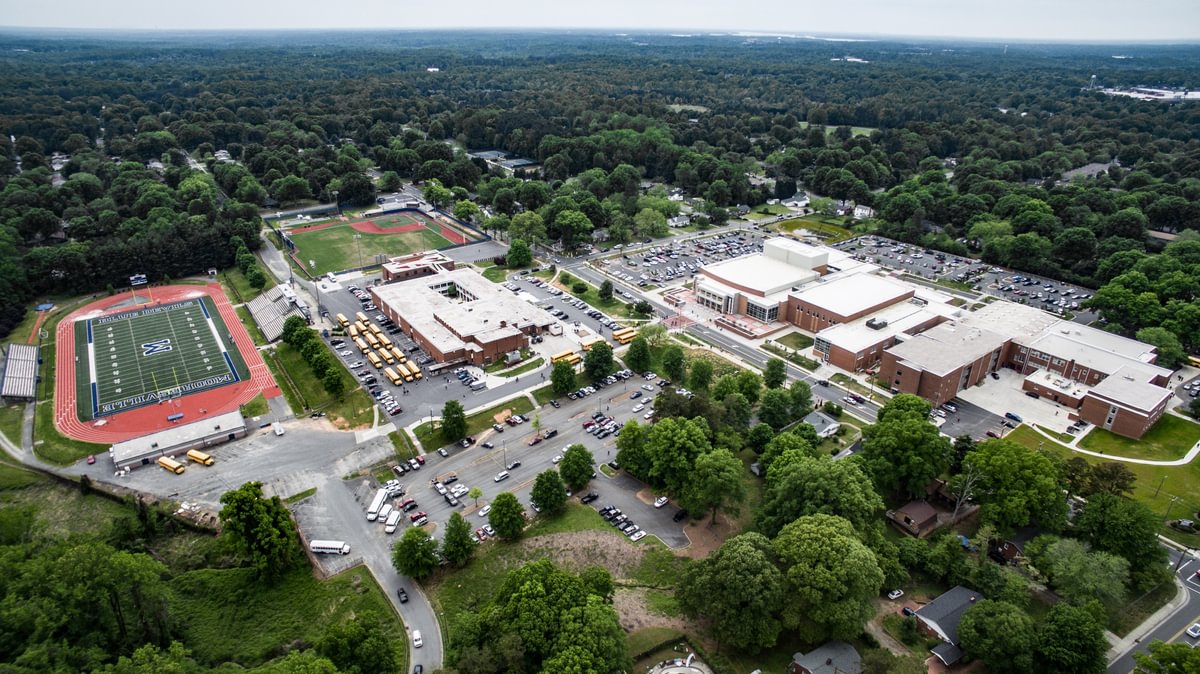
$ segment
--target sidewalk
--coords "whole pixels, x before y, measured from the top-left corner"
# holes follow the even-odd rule
[[[1173,598],[1131,631],[1123,639],[1105,630],[1105,638],[1111,644],[1108,653],[1108,663],[1110,664],[1122,657],[1131,649],[1140,644],[1141,640],[1156,628],[1170,616],[1189,603],[1189,592],[1183,585],[1181,580],[1176,575],[1173,579],[1177,589],[1177,594]]]

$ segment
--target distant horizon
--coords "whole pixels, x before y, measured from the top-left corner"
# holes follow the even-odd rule
[[[298,33],[319,35],[333,33],[556,33],[616,37],[638,35],[687,38],[722,37],[753,39],[769,39],[854,44],[921,40],[945,42],[1056,45],[1133,46],[1200,45],[1200,37],[1154,38],[1060,38],[900,33],[849,33],[830,31],[785,31],[733,30],[721,31],[691,28],[643,28],[547,26],[451,27],[398,27],[348,26],[326,27],[174,27],[170,28],[0,25],[0,34],[34,33],[65,36],[74,34],[145,35],[260,34]]]
[[[344,0],[333,6],[320,0],[209,0],[202,6],[166,3],[156,0],[111,0],[106,4],[89,0],[58,0],[52,3],[12,3],[6,8],[5,29],[137,31],[166,32],[211,31],[455,31],[552,31],[688,33],[887,36],[891,38],[1008,41],[1044,43],[1145,44],[1200,42],[1200,3],[1193,0],[1142,0],[1135,6],[1123,0],[1008,0],[1004,4],[983,0],[858,0],[844,5],[798,0],[747,0],[740,3],[712,0],[610,0],[602,5],[566,2],[542,5],[528,2],[498,3],[493,0],[459,0],[450,13],[444,6],[395,3],[388,0]],[[453,25],[454,20],[474,25]]]

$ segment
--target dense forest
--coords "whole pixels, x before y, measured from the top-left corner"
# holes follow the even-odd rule
[[[617,240],[665,233],[664,219],[679,212],[662,191],[641,192],[641,181],[661,181],[697,198],[703,222],[723,222],[729,207],[791,196],[797,190],[876,207],[881,231],[894,237],[1096,287],[1119,279],[1136,294],[1153,291],[1126,276],[1164,245],[1150,230],[1190,238],[1200,225],[1200,107],[1111,97],[1089,85],[1196,87],[1200,49],[1192,46],[1121,47],[1119,60],[1111,47],[936,42],[836,42],[711,36],[455,33],[387,33],[179,34],[166,36],[0,34],[0,290],[0,332],[12,328],[29,299],[47,294],[101,289],[139,271],[160,279],[232,264],[240,246],[258,247],[258,208],[321,199],[362,205],[406,180],[423,181],[434,201],[470,218],[490,206],[486,227],[574,248],[601,227]],[[543,180],[502,179],[463,150],[499,149],[541,163]],[[1193,290],[1174,288],[1155,295],[1162,311],[1173,301],[1194,307]],[[1152,284],[1167,270],[1200,277],[1190,255],[1178,255],[1178,269],[1141,271]],[[1127,332],[1153,323],[1110,317]],[[1090,165],[1100,168],[1075,177],[1070,171]]]

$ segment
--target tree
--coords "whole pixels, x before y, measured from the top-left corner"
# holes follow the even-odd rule
[[[470,559],[476,546],[471,539],[471,526],[457,511],[452,513],[447,523],[442,545],[442,555],[449,563],[460,567]]]
[[[418,580],[427,577],[437,566],[439,562],[437,553],[438,545],[436,541],[422,529],[417,527],[409,527],[404,533],[400,540],[393,546],[392,557],[393,567],[401,574]]]
[[[478,500],[482,497],[483,493],[481,488],[477,486],[472,486],[468,491],[466,495],[469,498],[473,500],[475,506],[478,507]]]
[[[1039,635],[1035,656],[1041,670],[1068,674],[1091,674],[1104,672],[1108,645],[1103,633],[1103,626],[1088,609],[1066,603],[1059,603],[1052,608],[1039,627]]]
[[[1157,535],[1161,524],[1160,517],[1143,504],[1108,493],[1102,493],[1090,497],[1075,522],[1075,530],[1080,537],[1091,544],[1093,549],[1118,555],[1127,560],[1134,572],[1135,585],[1144,590],[1162,578],[1167,551],[1158,543]]]
[[[521,239],[511,239],[506,256],[506,263],[509,268],[522,268],[530,265],[533,259],[531,250],[525,240]]]
[[[551,375],[552,390],[558,395],[566,395],[576,388],[576,375],[574,366],[564,361],[553,364]]]
[[[748,370],[745,370],[736,375],[736,379],[738,391],[744,396],[751,405],[757,404],[760,398],[762,387],[762,379],[758,374]]]
[[[519,537],[525,526],[525,519],[523,509],[520,503],[511,492],[502,492],[492,501],[491,510],[488,514],[488,522],[495,530],[499,537],[509,540],[513,540]]]
[[[608,302],[613,300],[613,295],[614,289],[611,280],[605,279],[598,288],[598,295],[601,301]]]
[[[519,239],[531,243],[539,243],[547,241],[547,233],[542,217],[534,211],[526,211],[513,216],[507,232],[510,242],[514,242]]]
[[[376,672],[395,672],[397,664],[396,642],[385,633],[383,618],[378,613],[368,610],[349,619],[331,622],[316,644],[316,651],[334,663],[338,671],[350,674],[372,674]]]
[[[879,414],[880,422],[866,428],[862,444],[865,467],[882,493],[900,493],[914,498],[924,494],[926,485],[948,468],[953,458],[949,440],[940,434],[937,427],[927,421],[926,417],[894,412],[887,414],[889,405],[884,405]]]
[[[776,389],[782,387],[785,382],[787,377],[786,364],[782,359],[773,357],[766,362],[762,377],[764,386],[769,389]]]
[[[697,457],[691,476],[683,493],[683,507],[691,513],[699,513],[707,510],[711,511],[711,523],[715,524],[718,509],[734,517],[738,514],[741,501],[745,498],[746,490],[743,478],[745,469],[741,461],[726,449],[714,449]]]
[[[638,335],[631,343],[624,357],[625,364],[634,372],[641,373],[648,371],[651,365],[651,354],[648,342],[644,337]]]
[[[798,379],[790,385],[789,391],[792,404],[792,414],[793,418],[801,418],[807,415],[813,408],[813,401],[811,388],[809,384],[802,380]]]
[[[663,371],[671,378],[682,383],[685,373],[686,364],[682,348],[677,345],[673,344],[666,347],[662,357]]]
[[[983,522],[993,524],[1003,533],[1033,522],[1051,531],[1059,529],[1065,521],[1066,504],[1055,466],[1047,457],[1008,440],[994,439],[980,444],[976,450],[967,455],[963,465],[977,468],[981,474],[977,497],[982,504],[981,517]]]
[[[877,422],[891,421],[906,417],[922,420],[926,420],[932,408],[931,403],[923,398],[912,394],[898,394],[881,407],[877,415]]]
[[[1116,462],[1103,462],[1092,467],[1087,476],[1086,489],[1083,493],[1089,496],[1104,493],[1120,496],[1127,496],[1132,494],[1137,477],[1124,463]]]
[[[268,499],[263,496],[261,482],[252,481],[222,495],[219,500],[223,506],[219,514],[224,534],[235,542],[244,554],[249,555],[253,566],[260,575],[277,576],[290,567],[296,558],[298,539],[296,528],[288,510],[277,495]]]
[[[650,467],[650,459],[645,447],[646,433],[647,428],[639,424],[635,418],[627,422],[619,432],[616,441],[618,463],[629,473],[643,479],[647,479]]]
[[[598,342],[591,347],[587,352],[584,359],[584,370],[593,381],[603,379],[613,371],[614,365],[612,347],[606,343]]]
[[[1025,674],[1033,671],[1032,655],[1036,639],[1033,620],[1025,611],[1014,605],[1003,601],[981,600],[967,609],[960,622],[958,632],[962,649],[973,657],[982,660],[987,666],[989,672],[1016,674]]]
[[[653,312],[653,307],[647,300],[641,299],[633,304],[633,309],[634,313],[640,316],[650,316]]]
[[[884,509],[883,501],[875,491],[870,479],[854,460],[833,461],[828,455],[812,456],[801,449],[788,449],[768,467],[766,486],[756,518],[757,529],[768,535],[773,535],[799,517],[817,514],[835,515],[851,523],[857,531],[865,533],[878,528],[879,515]]]
[[[339,399],[345,391],[345,381],[342,376],[342,370],[335,368],[329,368],[321,379],[323,388],[331,395]]]
[[[1137,665],[1135,672],[1139,674],[1191,674],[1195,672],[1200,672],[1200,649],[1185,643],[1175,643],[1169,644],[1159,641],[1154,641],[1148,648],[1148,653],[1135,652],[1133,656]]]
[[[1156,364],[1169,369],[1174,369],[1187,362],[1187,353],[1182,345],[1178,336],[1165,328],[1159,327],[1146,327],[1136,331],[1136,339],[1156,346],[1158,353]]]
[[[456,202],[453,211],[454,217],[461,221],[470,222],[481,213],[480,209],[474,202],[464,199]]]
[[[634,233],[641,238],[659,237],[666,236],[669,232],[667,218],[661,213],[655,210],[648,208],[644,208],[634,216]]]
[[[593,222],[583,213],[577,210],[569,209],[559,212],[554,219],[554,225],[561,233],[561,239],[564,249],[571,251],[576,250],[581,244],[586,242],[590,239],[593,228]]]
[[[638,335],[646,340],[647,344],[652,348],[657,348],[663,345],[667,338],[667,329],[662,323],[648,323],[638,328]]]
[[[591,479],[595,471],[593,454],[583,445],[578,443],[570,445],[563,453],[559,466],[559,472],[564,483],[573,490],[578,490],[585,486]]]
[[[463,407],[458,401],[450,400],[444,403],[441,424],[441,432],[443,441],[447,443],[454,443],[464,438],[467,433],[467,423]]]
[[[531,501],[543,511],[549,514],[558,514],[566,504],[565,486],[558,470],[550,469],[538,474],[531,492]]]
[[[711,450],[711,445],[708,436],[708,424],[702,419],[688,419],[669,417],[660,420],[651,427],[646,435],[645,450],[648,466],[645,479],[656,485],[666,486],[671,493],[681,494],[686,486],[697,457]]]
[[[859,540],[850,522],[834,515],[817,514],[798,518],[784,527],[773,541],[773,548],[783,570],[788,600],[782,603],[781,620],[785,627],[794,628],[803,641],[815,643],[831,638],[851,639],[860,634],[864,625],[875,613],[873,601],[883,584],[884,576],[872,551]]]
[[[711,621],[712,632],[721,643],[752,654],[775,645],[781,626],[776,615],[780,606],[785,600],[782,575],[773,562],[770,540],[758,533],[746,533],[727,540],[708,557],[689,566],[680,582],[676,597],[683,612],[693,618],[705,618]]]
[[[1123,558],[1104,552],[1090,552],[1085,543],[1064,537],[1050,545],[1044,554],[1048,562],[1043,569],[1058,593],[1073,603],[1083,605],[1095,599],[1111,609],[1125,598],[1125,587],[1129,577],[1129,563]]]
[[[711,383],[713,375],[713,367],[711,362],[706,359],[700,358],[692,361],[689,368],[689,383],[690,389],[694,392],[701,393],[706,391]]]
[[[747,445],[756,452],[761,453],[768,444],[776,435],[775,430],[765,423],[759,423],[752,427],[746,437]],[[742,396],[743,401],[745,396]],[[742,394],[735,394],[740,396]]]
[[[768,388],[764,395],[758,411],[758,417],[762,422],[767,424],[777,431],[791,423],[793,419],[792,412],[793,408],[791,396],[787,390],[776,388]]]

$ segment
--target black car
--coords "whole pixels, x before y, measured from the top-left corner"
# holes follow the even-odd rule
[[[408,603],[408,594],[404,588],[397,588],[397,595],[401,603]]]
[[[673,521],[679,522],[687,518],[688,514],[686,510],[680,509],[673,517]]]
[[[608,466],[614,470],[619,470],[620,468],[618,461],[614,460],[609,462],[608,461]]]
[[[600,497],[597,492],[592,491],[581,497],[581,502],[586,504],[596,500]]]

